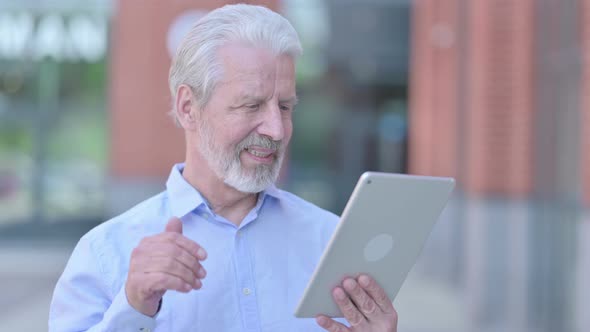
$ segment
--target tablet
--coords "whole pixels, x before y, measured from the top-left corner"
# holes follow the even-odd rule
[[[331,295],[332,289],[341,283],[345,276],[355,277],[362,273],[370,274],[385,290],[392,302],[413,265],[414,265],[433,226],[447,202],[455,184],[454,178],[446,178],[370,172],[366,172],[360,178],[342,214],[340,221],[319,262],[295,311],[295,316],[303,318],[316,316],[322,314],[333,317],[343,316]]]

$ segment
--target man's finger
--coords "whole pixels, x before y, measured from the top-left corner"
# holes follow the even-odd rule
[[[161,235],[170,242],[174,243],[182,248],[198,259],[203,261],[207,256],[207,252],[199,245],[195,242],[180,234],[172,232],[166,232]]]
[[[146,285],[152,290],[159,291],[175,290],[181,292],[186,293],[192,290],[193,286],[180,278],[176,276],[161,272],[153,272],[145,274]]]
[[[371,277],[367,275],[363,274],[358,277],[358,282],[361,286],[373,299],[383,312],[390,314],[395,313],[392,302],[387,295],[382,287]]]
[[[320,315],[316,317],[316,321],[320,327],[321,327],[330,332],[342,332],[349,331],[349,329],[344,325],[328,317],[323,315]]]
[[[382,314],[381,310],[375,302],[358,283],[357,281],[351,278],[346,278],[343,283],[343,287],[357,307],[365,317],[369,320],[375,319],[377,315]]]
[[[360,325],[367,322],[365,317],[363,315],[356,307],[348,296],[343,289],[339,287],[335,287],[332,293],[334,300],[340,309],[342,313],[348,322],[353,326]]]
[[[195,277],[201,279],[206,276],[206,272],[196,257],[183,248],[179,246],[174,243],[166,242],[159,242],[154,244],[148,249],[152,252],[149,253],[150,257],[173,257],[194,273]]]
[[[175,217],[172,217],[168,222],[165,228],[165,231],[168,232],[172,232],[182,234],[183,230],[182,224],[181,220]]]
[[[185,267],[183,264],[172,258],[160,257],[150,257],[149,264],[143,268],[143,271],[147,273],[162,273],[180,278],[182,281],[191,285],[191,287],[196,289],[200,288],[201,283],[191,270]]]

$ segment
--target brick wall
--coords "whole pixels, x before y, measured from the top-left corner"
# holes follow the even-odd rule
[[[467,177],[464,185],[468,191],[479,193],[497,193],[519,195],[527,194],[531,189],[533,105],[531,95],[532,90],[533,42],[533,21],[531,0],[518,1],[472,1],[468,17],[468,31],[473,32],[468,35],[467,46],[467,85],[470,89],[467,103],[465,136]]]
[[[476,194],[506,194],[514,196],[522,196],[531,191],[532,146],[534,107],[532,100],[533,78],[533,51],[534,11],[532,0],[508,1],[462,1],[458,0],[428,1],[415,1],[414,14],[410,104],[410,169],[411,173],[456,176],[466,191]]]
[[[579,22],[585,22],[585,24],[580,24],[580,40],[582,52],[581,61],[582,67],[582,71],[580,88],[581,96],[580,109],[582,121],[582,136],[581,149],[582,161],[583,197],[585,204],[590,204],[590,0],[582,0],[580,5],[579,18]]]
[[[410,64],[410,131],[409,168],[412,173],[433,175],[460,176],[457,172],[457,162],[459,158],[457,149],[458,131],[458,67],[457,57],[459,56],[457,44],[458,24],[458,0],[427,0],[414,2],[412,32],[412,44]]]

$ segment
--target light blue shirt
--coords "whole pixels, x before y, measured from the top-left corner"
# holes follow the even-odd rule
[[[298,319],[292,314],[338,221],[338,217],[290,193],[271,187],[259,195],[256,206],[251,210],[238,227],[224,218],[213,213],[202,196],[182,176],[183,164],[173,166],[165,191],[141,203],[125,213],[96,227],[81,238],[55,288],[49,315],[49,330],[58,332],[79,331],[193,331],[200,332],[223,331],[324,331],[311,319]],[[128,270],[131,251],[144,237],[162,232],[167,222],[174,215],[183,221],[183,234],[205,248],[209,257],[202,263],[207,272],[202,289],[184,293],[168,290],[164,296],[161,309],[154,319],[143,315],[130,306],[127,300],[124,287]]]

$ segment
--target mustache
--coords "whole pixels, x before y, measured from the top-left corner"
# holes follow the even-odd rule
[[[263,136],[252,133],[243,140],[236,146],[236,150],[239,152],[249,147],[254,145],[273,150],[277,151],[281,149],[283,145],[281,140],[275,141],[266,136]]]

